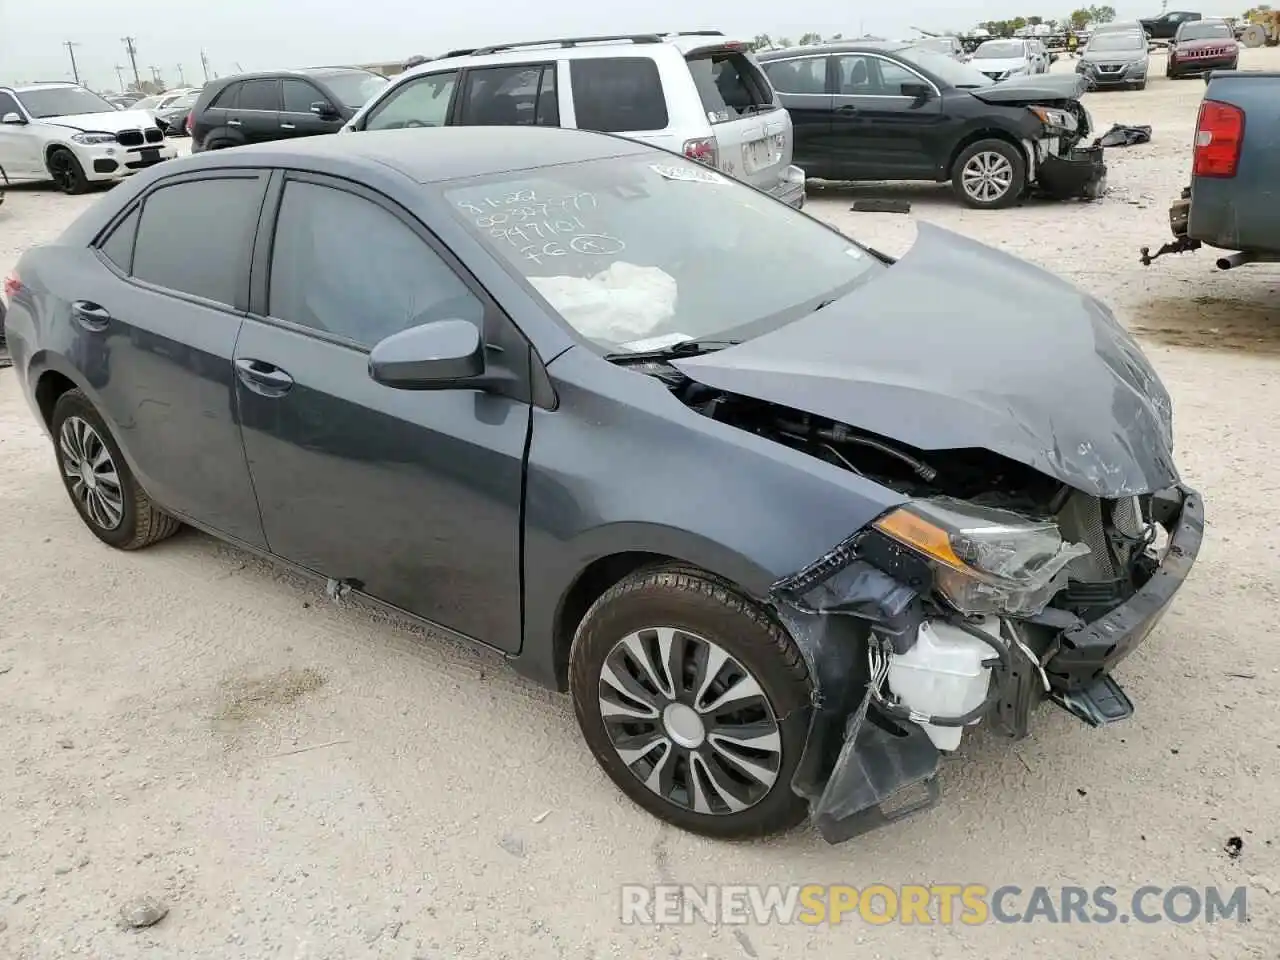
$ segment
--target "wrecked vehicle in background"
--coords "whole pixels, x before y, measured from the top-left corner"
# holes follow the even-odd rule
[[[18,385],[49,436],[69,498],[94,537],[131,550],[170,536],[183,521],[327,579],[333,599],[359,594],[506,654],[521,673],[570,692],[585,741],[614,784],[644,809],[681,828],[721,838],[767,835],[813,816],[826,839],[838,842],[938,799],[937,763],[975,723],[1024,737],[1037,705],[1050,698],[1092,725],[1124,718],[1132,708],[1110,673],[1154,628],[1194,563],[1203,524],[1199,497],[1181,483],[1174,464],[1170,398],[1146,359],[1105,307],[1055,275],[925,223],[912,250],[896,263],[755,189],[672,152],[605,135],[544,127],[455,127],[301,139],[189,156],[126,184],[96,203],[54,244],[27,251],[5,284]],[[195,254],[211,257],[200,304],[180,290]],[[170,213],[200,198],[221,214],[175,231]],[[216,295],[243,306],[234,313],[204,306]],[[351,231],[313,230],[339,216]]]
[[[997,83],[975,67],[909,42],[842,42],[763,52],[756,55],[792,119],[795,140],[794,161],[812,178],[842,181],[950,181],[957,196],[970,207],[989,209],[1010,207],[1034,191],[1056,199],[1096,199],[1105,192],[1106,172],[1102,146],[1085,146],[1094,123],[1079,98],[1089,87],[1084,77],[1062,74],[1020,76]]]
[[[1274,107],[1280,95],[1280,72],[1220,71],[1210,73],[1199,112],[1193,146],[1191,183],[1169,209],[1170,229],[1174,238],[1152,253],[1149,247],[1142,247],[1141,260],[1146,266],[1165,254],[1191,252],[1207,245],[1224,252],[1215,262],[1219,269],[1226,270],[1251,263],[1280,261],[1280,214],[1275,205],[1275,142],[1280,133],[1280,120]]]

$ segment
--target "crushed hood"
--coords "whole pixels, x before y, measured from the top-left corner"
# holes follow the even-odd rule
[[[1076,74],[1058,73],[1012,78],[989,86],[967,90],[970,94],[987,103],[1012,105],[1041,103],[1062,100],[1078,99],[1088,88],[1088,81]]]
[[[148,110],[128,109],[117,111],[45,118],[35,122],[47,125],[71,128],[83,132],[117,133],[127,130],[143,129],[155,126],[155,119]]]
[[[813,314],[737,346],[674,362],[686,375],[708,386],[832,419],[926,451],[984,447],[1097,497],[1117,498],[1161,490],[1179,481],[1172,455],[1170,398],[1147,359],[1101,303],[1045,270],[941,228],[921,222],[916,244],[906,256],[849,294]]]

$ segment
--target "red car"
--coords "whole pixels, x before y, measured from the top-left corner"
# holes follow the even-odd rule
[[[1233,70],[1237,68],[1239,57],[1239,45],[1230,26],[1223,20],[1202,20],[1182,23],[1169,47],[1166,71],[1166,77],[1173,78],[1201,75],[1213,70]]]

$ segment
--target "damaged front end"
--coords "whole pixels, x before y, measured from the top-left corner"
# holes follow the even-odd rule
[[[1108,672],[1151,633],[1194,563],[1203,533],[1203,511],[1197,494],[1179,485],[1155,494],[1105,501],[1064,486],[1042,516],[939,497],[916,499],[886,514],[799,572],[775,584],[770,599],[807,658],[815,684],[815,707],[804,757],[793,780],[793,789],[808,800],[815,823],[827,842],[840,842],[937,804],[941,796],[937,778],[940,753],[957,748],[963,729],[983,722],[1014,740],[1027,736],[1034,708],[1048,698],[1095,727],[1128,717],[1133,707]]]
[[[1030,178],[1039,192],[1049,198],[1060,200],[1079,198],[1090,200],[1098,199],[1105,194],[1107,169],[1104,160],[1104,147],[1099,144],[1086,145],[1085,140],[1092,128],[1087,112],[1079,101],[1068,100],[1049,105],[1035,105],[1028,108],[1043,124],[1042,135],[1023,144],[1031,161]]]

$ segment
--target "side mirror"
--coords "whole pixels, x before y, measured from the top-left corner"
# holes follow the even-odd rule
[[[918,102],[923,102],[929,100],[932,95],[932,90],[927,84],[921,83],[910,82],[901,84],[900,88],[902,96],[909,97]]]
[[[326,101],[317,101],[310,104],[310,111],[314,114],[323,119],[332,119],[338,117],[338,112],[332,105]]]
[[[386,338],[375,345],[370,353],[369,370],[371,378],[381,384],[399,389],[420,390],[445,389],[469,385],[465,382],[478,377],[485,372],[484,345],[479,328],[472,322],[459,319],[445,319],[412,327]]]
[[[24,125],[28,122],[17,112],[8,112],[0,120],[0,124],[9,125]]]

